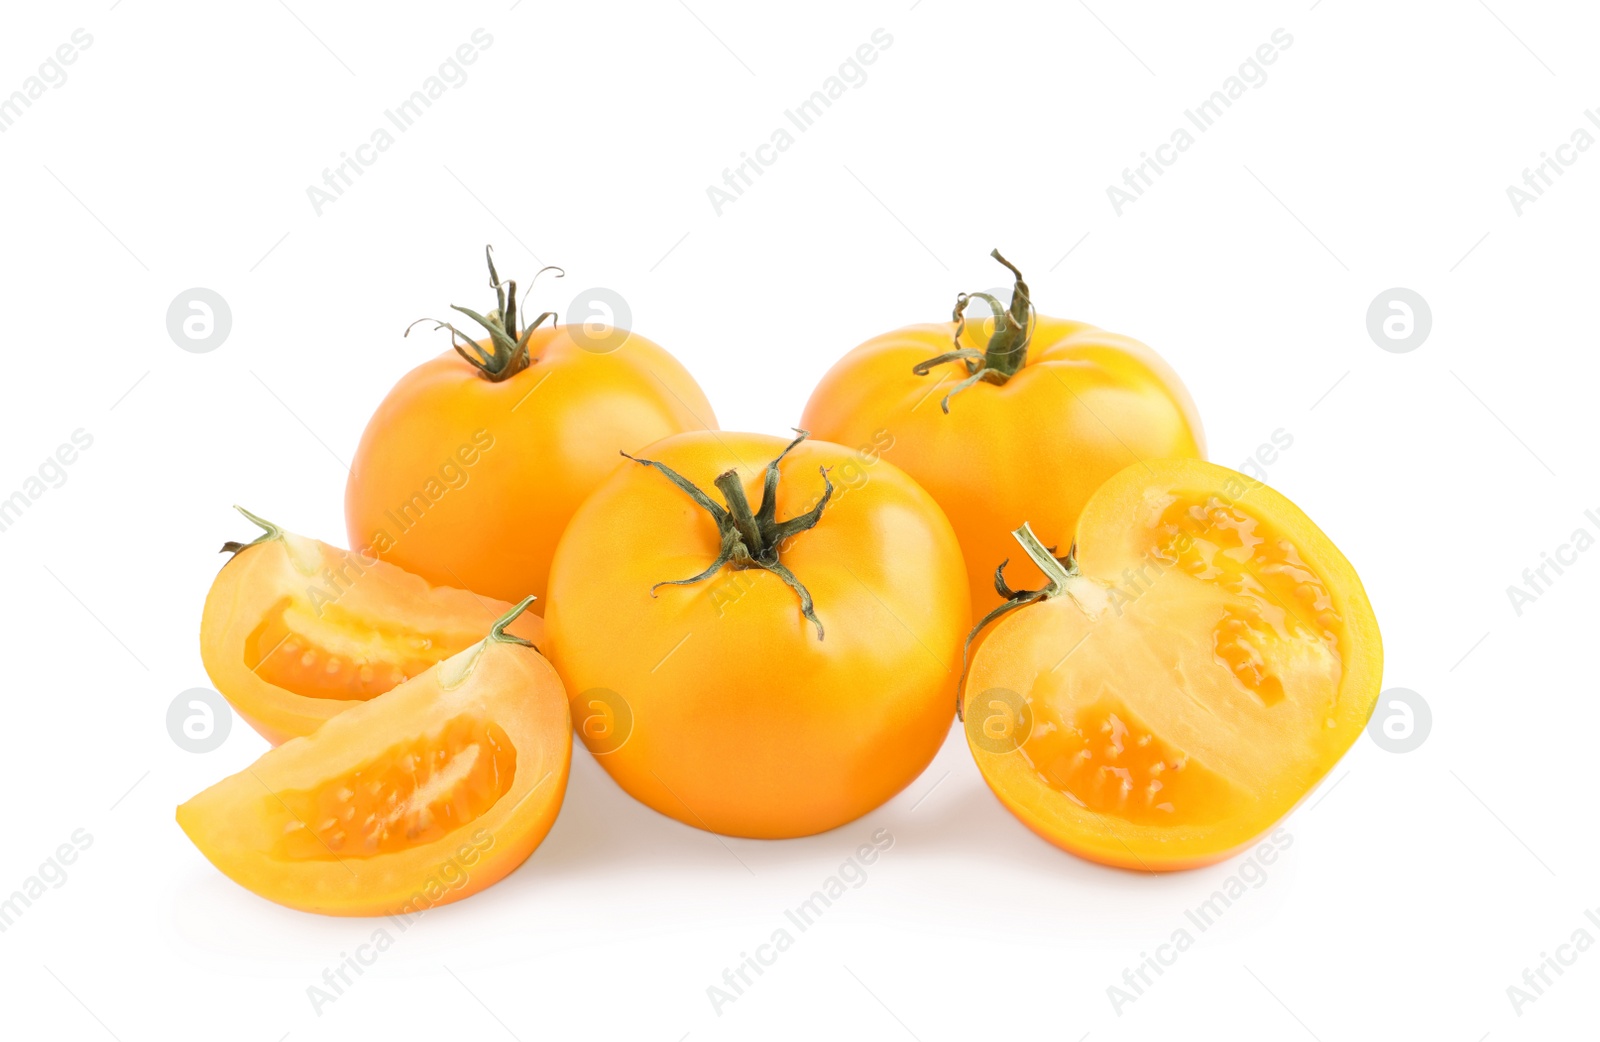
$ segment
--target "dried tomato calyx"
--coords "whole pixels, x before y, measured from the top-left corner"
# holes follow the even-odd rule
[[[661,463],[620,453],[630,460],[658,470],[711,515],[718,527],[721,545],[717,558],[702,572],[686,579],[661,581],[650,588],[652,598],[661,585],[689,585],[711,577],[726,563],[736,569],[760,568],[774,574],[794,590],[800,599],[803,616],[816,627],[818,639],[824,639],[824,628],[817,617],[810,592],[779,559],[780,546],[786,540],[817,525],[834,491],[825,466],[819,469],[826,485],[822,497],[811,510],[781,522],[776,519],[776,496],[779,479],[778,466],[791,450],[809,437],[808,431],[796,429],[798,436],[765,467],[761,507],[752,512],[736,468],[721,473],[714,481],[727,506],[719,505],[690,480]]]
[[[436,330],[441,328],[450,330],[452,347],[485,378],[493,382],[500,382],[524,370],[536,360],[529,357],[529,340],[532,333],[548,319],[558,318],[555,312],[545,312],[538,315],[531,325],[519,330],[517,288],[515,280],[501,281],[492,260],[492,247],[486,245],[486,257],[490,276],[489,285],[497,293],[497,307],[485,315],[453,303],[451,308],[471,318],[488,332],[489,350],[448,322],[429,318],[420,319],[408,326],[405,335],[418,323],[432,321]],[[546,270],[555,270],[561,278],[565,273],[560,267],[547,265],[534,274],[534,280]]]
[[[954,350],[917,364],[913,369],[914,375],[925,376],[935,367],[950,362],[961,362],[968,376],[941,400],[941,408],[944,413],[950,412],[950,398],[979,381],[1003,384],[1025,365],[1035,317],[1029,289],[1020,271],[995,249],[990,254],[1011,272],[1015,279],[1010,306],[1003,306],[997,298],[987,293],[959,293],[951,318],[956,324],[953,338]],[[995,325],[985,351],[962,347],[966,308],[974,298],[984,300],[994,313]]]

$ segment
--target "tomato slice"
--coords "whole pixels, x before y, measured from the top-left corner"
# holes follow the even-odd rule
[[[532,646],[502,633],[509,616],[478,642],[371,701],[357,702],[310,734],[268,751],[249,768],[212,786],[177,808],[177,821],[201,852],[231,879],[260,896],[295,909],[338,915],[410,914],[469,896],[503,878],[527,858],[547,834],[560,809],[570,768],[571,728],[567,699],[554,669]]]
[[[251,544],[226,544],[235,554],[217,576],[206,599],[201,626],[201,656],[211,680],[239,714],[273,744],[310,733],[328,719],[386,691],[478,641],[489,624],[509,610],[510,604],[461,589],[436,587],[394,565],[290,533],[240,509],[265,532]],[[543,621],[530,613],[519,617],[509,631],[537,643],[543,639]]]
[[[1023,529],[1017,535],[1037,564],[1056,573],[1054,588],[1017,599],[974,652],[962,702],[969,744],[990,787],[1029,827],[1066,850],[1103,863],[1143,870],[1190,868],[1224,859],[1270,828],[1316,785],[1358,737],[1371,714],[1381,684],[1382,638],[1355,569],[1309,518],[1281,494],[1234,471],[1195,459],[1133,464],[1107,481],[1089,500],[1078,525],[1076,560],[1064,568]]]

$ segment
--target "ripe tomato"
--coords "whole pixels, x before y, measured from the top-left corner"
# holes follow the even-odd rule
[[[1015,535],[1050,581],[1042,590],[1020,592],[994,613],[1002,617],[975,652],[963,694],[967,737],[982,774],[1003,803],[1034,831],[1067,851],[1107,864],[1143,870],[1181,869],[1221,861],[1270,828],[1319,782],[1362,732],[1376,702],[1382,674],[1382,638],[1355,569],[1312,521],[1284,496],[1239,473],[1195,459],[1135,463],[1109,480],[1091,497],[1078,522],[1076,560],[1056,561],[1025,525]]]
[[[565,696],[554,670],[529,644],[504,632],[524,601],[494,625],[489,636],[383,695],[342,713],[311,734],[269,751],[248,768],[203,791],[177,809],[177,821],[201,852],[226,875],[261,897],[301,910],[340,915],[407,915],[469,896],[500,880],[524,861],[545,837],[561,806],[570,767],[571,725]]]
[[[551,553],[575,508],[618,463],[618,450],[631,451],[672,433],[716,427],[712,409],[692,377],[672,356],[648,339],[618,328],[599,338],[583,327],[542,325],[549,313],[520,329],[515,282],[501,283],[490,259],[490,281],[499,303],[486,317],[457,306],[489,331],[489,339],[475,342],[449,325],[454,349],[410,371],[388,394],[365,429],[351,468],[344,500],[350,544],[437,584],[461,587],[511,602],[532,593],[542,614]]]
[[[912,325],[874,338],[852,350],[823,377],[805,408],[802,425],[819,437],[851,447],[880,445],[884,456],[919,482],[944,509],[960,540],[968,568],[973,614],[977,617],[999,603],[987,578],[996,564],[1011,553],[1007,532],[1030,519],[1046,543],[1066,547],[1083,504],[1104,480],[1137,459],[1204,456],[1198,411],[1177,376],[1157,355],[1138,341],[1079,322],[1036,316],[1022,275],[997,253],[993,253],[1017,277],[1009,309],[987,294],[959,295],[953,324]],[[971,298],[987,301],[996,317],[968,326],[963,317]],[[1029,583],[1042,578],[1028,561],[1018,561],[1015,579]]]
[[[821,442],[707,431],[665,438],[606,480],[575,516],[553,561],[545,648],[567,685],[581,736],[621,787],[661,813],[714,832],[758,838],[802,837],[851,821],[889,799],[924,770],[948,732],[968,615],[965,572],[953,531],[934,501],[903,472],[882,460]]]
[[[241,510],[265,532],[251,544],[227,543],[234,556],[222,567],[207,596],[200,631],[202,658],[211,680],[243,719],[274,744],[315,731],[324,721],[388,690],[478,641],[486,626],[511,605],[455,588],[437,587],[390,564],[288,532]],[[543,638],[543,620],[528,614],[516,620],[511,631],[536,643]]]

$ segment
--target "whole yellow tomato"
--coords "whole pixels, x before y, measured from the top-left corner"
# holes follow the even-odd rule
[[[551,554],[574,510],[618,463],[618,451],[632,451],[670,434],[717,426],[711,407],[691,375],[665,349],[622,328],[600,337],[584,327],[543,325],[550,312],[521,329],[515,281],[500,282],[491,258],[488,268],[499,306],[487,315],[455,307],[488,329],[489,339],[475,342],[449,325],[454,349],[410,371],[387,395],[366,427],[352,465],[344,500],[350,545],[440,585],[464,588],[511,603],[535,594],[535,610],[542,613]]]
[[[578,511],[560,544],[552,567],[544,649],[565,681],[581,738],[623,789],[663,814],[710,831],[762,839],[809,835],[844,824],[877,807],[913,780],[928,764],[949,730],[969,617],[965,570],[951,525],[928,494],[894,465],[834,444],[750,434],[693,432],[664,439],[606,480]]]
[[[852,350],[825,375],[805,407],[802,425],[819,437],[851,447],[872,445],[921,484],[943,508],[958,536],[967,564],[974,617],[1001,603],[989,580],[997,563],[1012,555],[1008,532],[1029,520],[1045,543],[1067,550],[1081,509],[1099,484],[1129,464],[1147,458],[1200,457],[1204,454],[1200,420],[1190,396],[1170,367],[1139,341],[1082,323],[1036,315],[1022,274],[996,252],[992,255],[1014,273],[1015,286],[1009,308],[988,294],[959,295],[952,323],[912,325],[874,338]],[[1020,585],[1036,585],[1044,578],[1030,561],[1014,561],[1012,576]],[[967,326],[963,313],[972,298],[986,301],[995,317]]]

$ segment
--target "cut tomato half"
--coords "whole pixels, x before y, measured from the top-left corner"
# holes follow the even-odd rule
[[[271,749],[247,769],[205,790],[176,809],[178,823],[204,855],[231,879],[262,897],[293,908],[334,915],[408,915],[469,896],[500,880],[524,861],[546,836],[560,809],[570,769],[571,727],[567,699],[555,671],[528,642],[505,633],[510,613],[483,639],[374,700],[356,703],[312,733]]]
[[[334,716],[388,690],[480,640],[487,627],[511,605],[461,589],[436,586],[389,563],[291,533],[238,508],[264,531],[252,544],[226,543],[234,555],[219,573],[207,596],[201,626],[201,655],[211,681],[250,725],[274,744],[309,733]],[[530,613],[519,617],[509,631],[538,645],[543,636],[543,620]]]
[[[1040,591],[1009,592],[998,621],[974,651],[962,701],[967,737],[982,774],[1005,805],[1040,835],[1071,852],[1103,863],[1143,870],[1179,869],[1212,863],[1244,848],[1290,811],[1328,772],[1363,731],[1381,688],[1382,643],[1373,611],[1355,571],[1331,541],[1289,500],[1262,484],[1224,467],[1188,459],[1134,463],[1097,489],[1079,519],[1075,554],[1057,560],[1025,526],[1014,534],[1051,582]]]

